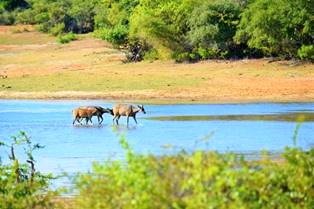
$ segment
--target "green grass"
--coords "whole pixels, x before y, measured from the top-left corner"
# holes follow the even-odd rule
[[[38,92],[41,91],[124,91],[147,90],[157,90],[164,89],[164,90],[184,87],[195,86],[201,83],[201,79],[190,80],[183,77],[177,77],[175,78],[170,75],[163,75],[159,77],[154,77],[147,74],[144,83],[142,79],[138,80],[135,78],[122,75],[111,75],[110,72],[96,75],[94,74],[84,73],[77,71],[79,72],[72,72],[56,73],[48,75],[38,76],[27,76],[20,78],[8,78],[1,81],[2,86],[0,86],[0,90],[25,92],[34,91]],[[10,88],[6,87],[10,86]]]
[[[25,33],[21,33],[11,34],[3,33],[5,34],[0,34],[0,45],[22,45],[41,44],[45,44],[49,42],[55,42],[55,38],[46,34],[44,34],[36,32],[29,32]]]

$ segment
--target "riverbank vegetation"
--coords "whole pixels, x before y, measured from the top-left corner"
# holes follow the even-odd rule
[[[77,192],[72,198],[56,198],[56,194],[49,190],[47,186],[50,181],[47,177],[34,170],[31,163],[23,164],[11,155],[11,164],[0,163],[0,197],[1,209],[18,208],[49,208],[54,209],[69,208],[82,209],[88,208],[92,209],[135,208],[143,209],[154,208],[190,209],[197,208],[312,208],[314,201],[314,148],[306,151],[299,148],[287,148],[283,151],[281,159],[273,160],[267,152],[262,152],[260,160],[248,160],[242,155],[231,153],[221,153],[196,150],[190,153],[184,151],[174,152],[160,156],[135,154],[126,141],[122,136],[120,142],[126,154],[125,160],[111,160],[103,163],[99,162],[93,164],[92,171],[88,173],[82,173],[77,176],[73,186]],[[23,133],[14,139],[12,144],[1,143],[1,150],[6,146],[10,147],[24,144],[28,153],[27,162],[34,161],[31,152],[40,145],[32,145],[28,137]],[[206,144],[208,139],[204,139]]]
[[[164,1],[138,0],[125,0],[121,1],[111,0],[93,0],[89,1],[79,0],[59,0],[55,1],[47,0],[6,0],[1,2],[0,7],[1,24],[35,24],[37,30],[58,36],[71,32],[79,34],[93,32],[95,36],[105,40],[118,47],[128,50],[128,57],[130,61],[165,59],[173,59],[177,61],[194,61],[210,59],[227,59],[271,57],[278,57],[282,59],[303,59],[314,60],[313,20],[312,16],[314,12],[313,2],[306,0],[281,0],[275,2],[271,0],[256,0],[252,1],[238,0],[211,0],[207,1],[197,0],[168,0]]]
[[[76,35],[78,40],[64,45],[56,44],[54,38],[46,34],[35,31],[33,26],[0,26],[0,98],[41,99],[85,99],[128,100],[155,103],[196,103],[207,102],[215,103],[228,102],[309,102],[314,100],[314,78],[313,63],[301,63],[290,61],[280,61],[274,62],[270,59],[249,59],[226,61],[217,60],[203,61],[196,63],[176,63],[172,61],[156,61],[152,62],[146,61],[124,64],[125,56],[120,50],[112,48],[109,43],[93,38],[88,34],[82,34]]]
[[[212,152],[196,151],[192,153],[180,152],[174,155],[159,156],[147,155],[139,155],[132,152],[127,143],[123,142],[127,152],[126,162],[116,161],[108,163],[94,163],[92,173],[79,175],[76,184],[79,193],[75,198],[76,207],[97,209],[104,208],[138,208],[142,209],[155,208],[167,208],[180,209],[187,208],[191,209],[196,208],[311,208],[314,202],[313,180],[314,176],[314,149],[306,152],[296,148],[288,148],[283,152],[284,161],[279,163],[271,161],[266,153],[260,161],[246,161],[243,156],[238,156],[232,153],[222,154]]]

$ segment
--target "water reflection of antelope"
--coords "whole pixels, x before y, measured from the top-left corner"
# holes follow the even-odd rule
[[[116,104],[113,108],[113,124],[116,119],[116,123],[118,126],[118,121],[122,115],[127,117],[127,126],[129,123],[129,117],[132,117],[136,123],[137,125],[136,114],[142,111],[145,115],[146,113],[143,105],[139,105],[135,106],[127,104]]]
[[[108,113],[112,115],[113,115],[113,110],[109,108],[103,108],[99,106],[83,106],[85,107],[81,107],[77,108],[72,111],[73,117],[74,119],[72,124],[74,125],[76,121],[81,124],[82,124],[81,122],[85,117],[86,123],[87,126],[89,120],[92,124],[92,120],[91,120],[93,116],[97,116],[99,126],[103,121],[103,117],[101,116],[105,113]]]

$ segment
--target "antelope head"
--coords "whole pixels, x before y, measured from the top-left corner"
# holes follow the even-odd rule
[[[146,112],[143,105],[137,105],[137,106],[140,110],[140,112],[144,112],[142,113],[146,114]]]

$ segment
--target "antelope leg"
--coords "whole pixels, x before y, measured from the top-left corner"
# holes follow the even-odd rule
[[[75,117],[72,123],[73,126],[77,120],[77,117]]]
[[[119,123],[118,122],[121,116],[119,115],[116,120],[116,124],[119,125]]]
[[[81,121],[84,119],[80,117],[76,117],[75,120],[76,121],[81,125],[82,125]]]
[[[118,116],[114,116],[112,121],[114,125],[114,122],[117,117]]]
[[[137,123],[136,116],[134,114],[133,118],[137,125]]]
[[[103,121],[103,118],[100,114],[98,117],[98,122],[100,125]],[[101,121],[99,119],[100,117]],[[99,121],[100,121],[100,122],[99,123]]]
[[[88,119],[89,121],[88,117],[85,118],[86,124],[87,126],[88,124]]]

